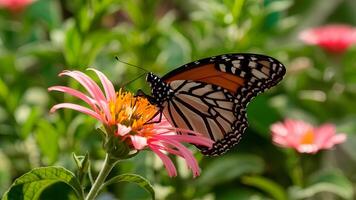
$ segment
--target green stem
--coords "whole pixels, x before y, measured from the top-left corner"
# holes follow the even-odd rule
[[[298,186],[303,187],[303,172],[300,159],[300,155],[293,150],[292,151],[288,151],[288,158],[289,156],[288,166],[293,184]]]
[[[106,154],[105,160],[103,164],[102,168],[99,174],[91,188],[85,200],[94,200],[95,198],[98,194],[106,178],[112,169],[118,161],[118,160],[111,159],[109,154]]]

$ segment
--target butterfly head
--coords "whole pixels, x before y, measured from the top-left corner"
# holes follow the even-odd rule
[[[153,98],[151,99],[155,102],[150,102],[153,103],[160,106],[169,98],[172,93],[172,92],[168,84],[164,82],[161,78],[150,72],[149,72],[146,77],[146,80],[149,84],[151,88],[151,94]]]
[[[154,82],[158,80],[160,80],[160,78],[151,72],[149,72],[146,77],[146,81],[151,85],[153,85]]]

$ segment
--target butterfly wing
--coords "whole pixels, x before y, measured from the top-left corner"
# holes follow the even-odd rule
[[[178,80],[170,82],[170,87],[175,91],[174,96],[168,101],[166,101],[163,107],[163,113],[168,120],[176,127],[193,130],[202,134],[205,136],[210,138],[215,141],[213,148],[209,149],[205,148],[200,148],[203,154],[208,155],[219,155],[223,153],[239,141],[241,134],[247,126],[244,109],[238,112],[234,111],[235,104],[234,98],[227,90],[214,85],[201,82],[182,80]]]
[[[285,67],[280,62],[273,58],[267,56],[254,54],[226,54],[209,58],[199,60],[185,65],[172,71],[161,79],[168,84],[174,92],[173,98],[167,101],[163,107],[163,113],[168,120],[175,126],[180,128],[189,129],[201,133],[215,141],[213,147],[209,149],[201,148],[203,154],[208,155],[219,155],[225,152],[239,142],[242,133],[247,129],[246,106],[249,101],[259,93],[275,85],[282,79],[285,72]]]

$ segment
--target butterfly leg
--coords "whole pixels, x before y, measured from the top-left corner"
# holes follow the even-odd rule
[[[154,115],[150,120],[147,120],[149,121],[144,124],[149,124],[160,123],[162,119],[162,114],[163,116],[162,112],[163,108],[160,108]],[[150,121],[153,119],[157,116],[158,115],[159,115],[159,119],[154,121]]]
[[[147,99],[151,104],[156,105],[156,103],[155,99],[151,96],[146,94],[140,89],[139,89],[136,94],[135,97],[143,97]]]
[[[137,91],[135,97],[142,97],[149,96],[147,95],[140,89],[138,90]]]

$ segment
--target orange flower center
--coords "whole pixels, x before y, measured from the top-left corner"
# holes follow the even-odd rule
[[[114,102],[110,102],[109,107],[110,105],[110,110],[113,120],[112,124],[121,124],[130,127],[134,131],[140,130],[146,122],[152,118],[156,114],[157,110],[155,106],[151,105],[147,99],[142,97],[135,97],[132,93],[120,90],[117,93],[116,99]]]
[[[305,132],[301,139],[300,143],[303,144],[313,144],[314,142],[314,133],[312,129],[310,129],[306,132]]]

